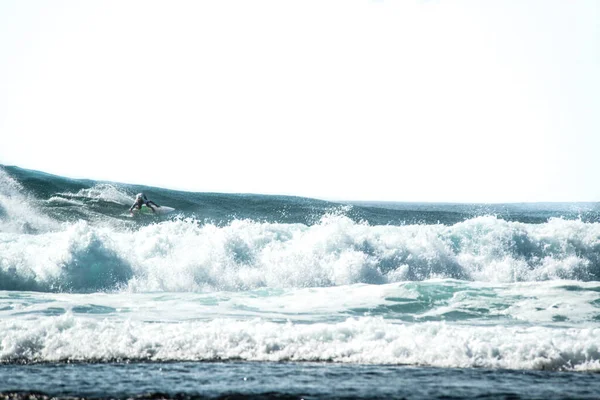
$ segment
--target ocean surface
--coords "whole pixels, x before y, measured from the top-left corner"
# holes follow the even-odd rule
[[[61,398],[233,398],[325,399],[356,398],[457,399],[461,398],[506,399],[600,398],[600,203],[466,204],[355,202],[337,203],[307,198],[242,194],[192,193],[125,184],[70,179],[9,166],[0,166],[0,399]],[[165,215],[130,215],[127,210],[140,190],[158,204],[176,209]]]

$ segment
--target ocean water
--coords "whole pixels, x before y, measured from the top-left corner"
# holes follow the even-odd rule
[[[182,192],[150,187],[65,178],[8,166],[0,166],[0,398],[84,397],[89,398],[445,398],[600,398],[600,205],[595,203],[490,204],[338,203],[295,197]],[[127,210],[140,190],[156,203],[176,209],[166,215],[130,215]]]

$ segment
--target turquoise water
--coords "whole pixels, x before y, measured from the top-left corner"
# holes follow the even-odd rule
[[[47,396],[122,397],[145,395],[224,397],[228,395],[297,398],[462,398],[592,398],[596,373],[600,370],[600,227],[597,203],[495,204],[336,203],[293,197],[234,194],[189,193],[124,184],[69,179],[12,167],[0,167],[0,394],[42,392]],[[140,190],[158,204],[176,209],[167,215],[130,215],[127,210]]]

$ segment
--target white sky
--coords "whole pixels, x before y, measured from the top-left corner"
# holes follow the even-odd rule
[[[499,1],[210,0],[186,1],[37,1],[3,0],[0,4],[0,163],[68,176],[136,183],[195,191],[291,194],[330,199],[411,201],[501,202],[508,201],[599,201],[600,141],[600,1],[505,0]]]

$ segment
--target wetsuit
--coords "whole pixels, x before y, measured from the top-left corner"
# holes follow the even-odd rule
[[[159,206],[155,203],[152,201],[146,199],[148,198],[142,197],[137,197],[134,203],[130,208],[129,210],[131,213],[134,208],[139,210],[144,204],[148,207],[154,212],[156,212],[154,207],[158,208]]]

